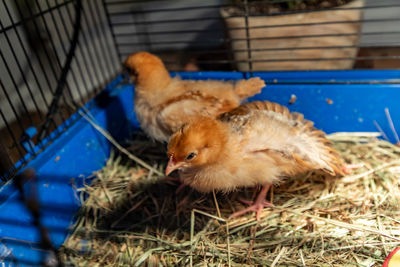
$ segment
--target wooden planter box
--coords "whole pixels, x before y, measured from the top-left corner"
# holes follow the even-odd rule
[[[358,47],[348,47],[358,45],[361,23],[348,21],[359,21],[362,17],[362,10],[357,8],[364,6],[363,0],[356,0],[340,7],[327,10],[296,14],[265,16],[252,16],[248,17],[251,57],[253,61],[251,70],[286,70],[351,69],[354,63],[354,59],[337,60],[332,58],[353,58],[357,55]],[[237,62],[238,71],[249,71],[247,44],[245,25],[245,17],[229,17],[233,8],[222,8],[221,13],[228,28],[229,35],[232,40],[231,47],[234,52],[234,58]],[[310,37],[286,38],[296,36],[311,36],[314,35],[335,35],[326,37]],[[293,26],[293,24],[312,24],[313,25],[305,25]],[[338,48],[318,48],[320,47],[340,47]],[[356,9],[340,10],[344,8],[354,8]],[[319,60],[324,58],[331,58],[330,60]],[[281,25],[278,27],[270,27],[274,25]],[[263,51],[257,51],[260,49],[268,49]],[[342,22],[340,23],[328,23],[330,22]],[[297,49],[306,47],[308,49]],[[257,62],[264,60],[266,62]]]

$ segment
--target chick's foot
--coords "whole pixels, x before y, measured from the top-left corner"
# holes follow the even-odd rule
[[[242,210],[236,212],[231,215],[230,218],[233,218],[241,216],[249,212],[256,212],[256,217],[257,221],[259,221],[261,217],[261,212],[264,208],[265,207],[274,207],[274,205],[270,202],[265,199],[266,195],[269,190],[271,186],[271,184],[267,184],[269,185],[264,185],[255,202],[253,202],[241,199],[240,201],[250,205],[250,206]]]

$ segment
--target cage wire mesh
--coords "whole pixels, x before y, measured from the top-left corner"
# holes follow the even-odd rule
[[[229,70],[252,71],[289,70],[387,68],[398,68],[400,32],[399,28],[400,2],[393,0],[374,1],[370,0],[277,0],[261,1],[239,0],[224,1],[220,0],[190,1],[106,1],[111,26],[121,60],[132,52],[143,50],[157,53],[163,58],[170,70]]]
[[[400,2],[396,0],[277,0],[261,1],[239,0],[164,0],[130,1],[105,0],[69,1],[53,0],[3,0],[0,4],[0,70],[2,74],[0,91],[1,165],[2,181],[7,180],[73,123],[68,119],[66,127],[58,128],[79,107],[95,96],[120,70],[120,63],[131,53],[144,50],[157,54],[162,58],[169,70],[180,71],[213,70],[244,71],[377,69],[398,68],[400,56]],[[58,100],[57,91],[62,92]]]
[[[19,0],[15,1],[5,0],[0,3],[0,24],[1,42],[0,53],[1,89],[0,120],[2,151],[1,168],[3,182],[13,176],[17,169],[23,166],[37,155],[45,147],[58,137],[62,130],[56,127],[62,123],[80,106],[95,96],[116,74],[120,67],[115,48],[108,25],[105,12],[101,1],[77,1],[45,0],[39,1]],[[53,135],[45,140],[49,133],[54,131]],[[18,162],[16,169],[9,168]],[[58,98],[56,91],[62,92]],[[69,121],[67,127],[74,122]]]

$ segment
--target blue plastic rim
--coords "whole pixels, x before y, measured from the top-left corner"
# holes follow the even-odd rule
[[[186,79],[213,79],[234,80],[257,76],[265,80],[267,85],[262,92],[248,100],[268,100],[288,106],[290,110],[303,113],[306,118],[315,122],[315,126],[329,133],[340,131],[377,131],[372,121],[377,121],[389,137],[394,141],[383,109],[388,108],[395,125],[400,128],[400,71],[394,70],[385,71],[347,71],[269,72],[246,73],[234,72],[197,72],[171,73]],[[66,129],[54,142],[49,145],[25,167],[35,169],[37,174],[36,182],[42,214],[42,222],[48,228],[52,242],[58,247],[63,243],[74,220],[74,215],[81,204],[74,188],[82,186],[84,178],[103,167],[112,149],[111,144],[84,119],[75,114],[61,126],[60,130]],[[36,266],[41,264],[44,254],[40,249],[38,232],[32,224],[32,218],[20,200],[19,194],[11,181],[0,188],[1,205],[0,210],[0,262],[14,266]],[[124,83],[120,75],[97,97],[86,105],[98,124],[109,131],[117,140],[122,141],[127,138],[132,131],[137,131],[139,126],[133,111],[134,86]],[[292,95],[296,95],[296,102],[289,104]],[[28,183],[24,186],[28,189],[32,185]]]

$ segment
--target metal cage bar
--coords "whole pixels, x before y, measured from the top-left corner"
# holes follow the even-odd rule
[[[19,0],[15,1],[5,0],[0,3],[0,39],[2,43],[0,50],[0,69],[3,74],[0,89],[0,126],[1,150],[0,161],[7,163],[1,165],[1,180],[5,182],[11,178],[24,166],[33,159],[71,126],[77,118],[68,120],[66,127],[58,128],[62,123],[81,106],[94,97],[119,71],[119,59],[107,18],[107,11],[100,0],[83,1],[77,46],[65,79],[65,85],[60,96],[60,102],[54,104],[54,108],[50,107],[57,94],[56,89],[59,85],[63,70],[66,63],[73,39],[74,30],[73,26],[76,21],[76,3],[80,0],[53,0],[39,1]],[[39,137],[47,137],[45,142]],[[42,136],[37,136],[42,132]]]
[[[110,24],[120,60],[136,51],[145,50],[161,55],[170,55],[177,51],[185,54],[184,58],[196,57],[198,65],[202,65],[204,70],[208,70],[208,66],[212,66],[213,60],[203,60],[203,54],[225,55],[224,59],[215,59],[214,63],[220,66],[220,70],[244,70],[248,71],[257,70],[281,70],[277,68],[261,68],[256,64],[272,62],[282,63],[291,61],[309,63],[317,61],[329,61],[352,60],[355,69],[369,68],[366,62],[379,61],[397,61],[399,53],[394,55],[378,54],[364,55],[364,51],[371,52],[373,47],[398,47],[400,42],[400,33],[395,26],[399,21],[400,4],[394,1],[386,0],[378,2],[366,0],[360,5],[351,6],[347,5],[331,8],[318,8],[295,10],[275,10],[265,15],[258,13],[256,6],[271,4],[277,5],[291,2],[287,0],[253,1],[242,0],[234,1],[221,1],[213,0],[200,2],[194,1],[180,2],[176,4],[169,4],[165,1],[118,1],[108,0],[103,2],[108,14]],[[293,15],[304,16],[310,13],[325,13],[333,11],[346,12],[361,12],[359,16],[339,18],[333,17],[327,20],[289,22],[283,19],[278,23],[255,23],[253,19],[260,19],[265,17],[274,18]],[[362,29],[354,31],[333,31],[309,33],[281,34],[261,36],[260,31],[268,31],[303,27],[319,29],[321,26],[330,27],[341,25],[353,25]],[[174,61],[166,57],[167,67],[173,70],[185,70],[180,58]],[[318,59],[300,56],[308,51],[317,50],[331,56],[322,56]],[[289,58],[283,57],[281,62],[276,58],[270,58],[270,54],[275,52],[294,54]],[[349,56],[334,56],[330,55],[336,50],[352,51]],[[325,41],[335,39],[355,39],[351,42],[333,44]],[[233,14],[221,16],[222,10],[226,8],[237,10],[237,14]],[[242,26],[234,26],[227,23],[231,19],[238,19],[243,21]],[[281,41],[289,44],[279,47],[270,46],[271,42]],[[304,39],[312,45],[298,45],[292,42],[300,42]],[[206,27],[201,25],[213,21],[217,27]],[[242,35],[236,37],[233,33],[243,31]],[[314,68],[310,67],[308,70],[320,69],[317,63]],[[249,65],[245,70],[242,65],[245,64]],[[266,42],[263,47],[260,42]],[[317,40],[324,37],[326,40]]]

